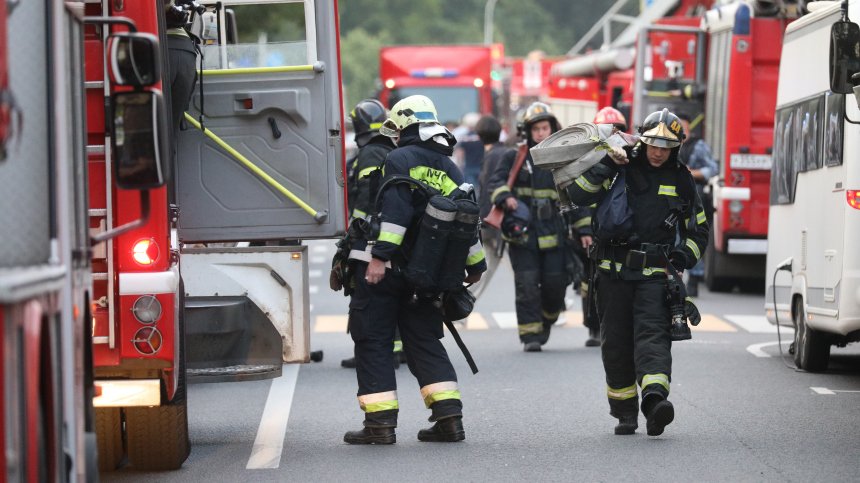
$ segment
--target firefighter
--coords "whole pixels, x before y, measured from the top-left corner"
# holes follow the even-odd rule
[[[637,382],[642,394],[641,410],[647,420],[647,434],[659,435],[674,418],[674,408],[668,400],[671,369],[670,311],[667,302],[667,272],[669,263],[679,272],[693,267],[703,254],[708,240],[708,224],[690,172],[678,159],[679,147],[684,138],[684,130],[678,117],[665,109],[648,115],[640,129],[641,141],[630,150],[614,149],[599,163],[584,173],[567,189],[570,199],[577,204],[598,203],[604,199],[626,200],[628,209],[632,212],[632,222],[626,232],[609,239],[607,227],[619,217],[608,214],[626,210],[604,210],[600,203],[594,213],[597,244],[594,261],[599,268],[595,287],[601,326],[602,356],[605,370],[610,414],[619,420],[614,434],[633,434],[638,427]],[[613,179],[623,168],[626,179],[626,190],[619,193],[626,198],[607,196],[620,192],[610,187]]]
[[[377,229],[372,222],[363,243],[357,239],[351,251],[355,264],[355,291],[350,302],[349,326],[355,345],[359,405],[365,413],[364,426],[361,430],[346,432],[344,442],[351,444],[394,444],[399,405],[391,349],[396,326],[400,328],[409,371],[417,378],[424,403],[432,412],[430,419],[434,424],[431,428],[419,430],[419,441],[450,442],[463,440],[462,404],[455,371],[441,340],[444,334],[442,316],[437,300],[426,296],[418,297],[406,277],[407,261],[420,257],[410,249],[422,240],[416,238],[425,227],[420,221],[428,203],[419,190],[405,184],[394,184],[382,190]],[[435,106],[426,96],[415,95],[403,99],[394,105],[380,132],[395,139],[398,146],[385,160],[383,186],[391,180],[421,181],[447,197],[463,184],[463,175],[450,159],[455,141],[452,134],[438,122]],[[459,276],[469,283],[477,282],[486,268],[481,244],[476,234],[464,267],[442,267],[448,271],[459,270]]]
[[[174,146],[175,153],[179,135],[180,124],[189,105],[197,78],[197,71],[195,64],[197,57],[196,45],[188,31],[187,26],[192,12],[190,2],[177,2],[173,0],[165,1],[164,7],[167,30],[167,37],[169,68],[169,82],[171,105],[171,112]]]
[[[498,165],[490,179],[491,200],[508,213],[515,213],[524,206],[529,210],[529,221],[524,235],[510,240],[509,256],[514,272],[516,308],[519,338],[525,352],[541,352],[541,346],[548,341],[551,328],[565,308],[565,293],[571,278],[572,257],[568,245],[568,227],[558,208],[558,195],[551,172],[534,166],[529,152],[512,186],[506,184],[515,162],[516,151],[509,151]],[[519,126],[520,133],[530,149],[560,129],[560,124],[547,105],[536,101],[528,107]]]
[[[391,138],[380,134],[379,129],[388,114],[381,102],[375,99],[366,99],[359,102],[350,113],[355,135],[355,142],[359,149],[355,158],[348,162],[348,202],[349,212],[353,219],[363,219],[371,212],[382,175],[382,167],[388,153],[396,147]],[[405,362],[399,333],[395,335],[394,347],[395,357],[394,366],[398,368],[401,362]],[[355,357],[341,360],[341,366],[345,368],[355,368]]]
[[[592,267],[587,253],[593,242],[593,235],[591,225],[593,206],[583,206],[573,210],[571,222],[572,238],[579,243],[574,243],[574,252],[579,258],[586,274],[592,274]],[[584,326],[588,329],[588,337],[585,343],[586,347],[600,347],[600,324],[590,291],[591,277],[583,277],[579,287],[582,301],[583,319]],[[598,111],[593,120],[593,124],[613,124],[613,134],[617,132],[625,132],[627,128],[627,121],[623,114],[615,108],[608,106]]]

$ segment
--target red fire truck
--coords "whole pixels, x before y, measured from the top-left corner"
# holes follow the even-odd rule
[[[380,51],[380,78],[383,86],[378,96],[383,104],[390,107],[400,99],[415,94],[424,94],[434,101],[441,122],[459,123],[464,114],[472,112],[483,114],[498,114],[496,103],[498,96],[493,87],[498,79],[493,79],[493,73],[501,67],[504,54],[502,44],[486,45],[416,45],[383,47]]]
[[[772,2],[737,1],[716,6],[702,16],[697,8],[703,1],[678,1],[670,16],[637,27],[635,51],[624,45],[563,61],[553,67],[549,101],[566,123],[590,121],[599,106],[611,105],[626,113],[633,128],[650,112],[663,107],[686,112],[694,116],[692,135],[702,137],[709,143],[721,170],[710,183],[715,215],[712,230],[713,239],[705,255],[705,282],[712,291],[727,291],[738,285],[743,289],[760,290],[764,285],[771,150],[777,78],[780,52],[771,47],[780,43],[786,24],[799,13],[798,5],[776,5]],[[685,12],[695,12],[696,16],[686,16]],[[630,52],[636,53],[631,63]]]
[[[309,312],[307,248],[299,240],[340,235],[345,228],[343,121],[336,2],[248,0],[174,2],[190,11],[188,31],[201,40],[200,81],[175,140],[173,130],[159,124],[156,141],[149,143],[150,157],[161,159],[160,172],[168,182],[163,186],[150,185],[140,196],[122,190],[122,178],[112,174],[136,168],[128,162],[129,145],[140,148],[129,131],[161,120],[171,104],[163,100],[161,80],[177,67],[168,64],[163,1],[129,1],[86,2],[87,17],[123,17],[105,26],[88,26],[85,37],[89,226],[97,238],[118,226],[128,227],[122,234],[96,247],[93,253],[93,342],[95,386],[100,395],[94,399],[100,469],[113,470],[125,459],[134,469],[177,469],[190,453],[185,389],[189,381],[243,380],[278,377],[283,363],[309,361]],[[139,34],[131,40],[133,46],[160,45],[161,74],[142,94],[140,86],[124,86],[138,69],[117,72],[114,35],[133,24]],[[137,97],[121,105],[112,100],[120,93]],[[146,59],[133,50],[132,60]],[[264,20],[277,18],[278,26]],[[147,221],[133,223],[144,214]]]

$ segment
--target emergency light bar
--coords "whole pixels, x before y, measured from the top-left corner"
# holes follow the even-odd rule
[[[429,68],[424,69],[418,69],[410,71],[410,76],[416,78],[453,78],[459,75],[458,69]]]

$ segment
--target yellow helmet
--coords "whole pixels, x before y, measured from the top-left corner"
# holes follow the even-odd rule
[[[439,124],[437,117],[437,111],[432,101],[424,95],[414,95],[405,98],[399,101],[392,107],[388,118],[383,123],[379,133],[389,137],[395,137],[399,135],[400,131],[413,124],[422,123],[434,123]]]

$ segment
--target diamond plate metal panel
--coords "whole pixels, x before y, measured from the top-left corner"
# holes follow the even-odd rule
[[[10,87],[23,114],[17,137],[11,141],[9,156],[5,162],[0,162],[0,249],[0,268],[31,265],[47,262],[50,252],[49,216],[50,208],[48,159],[50,146],[47,137],[49,123],[48,104],[47,53],[45,27],[47,15],[45,9],[47,2],[22,1],[9,17],[7,39],[1,39],[8,44]]]

